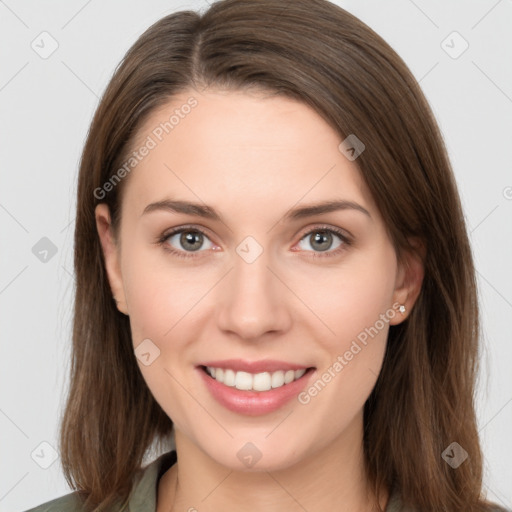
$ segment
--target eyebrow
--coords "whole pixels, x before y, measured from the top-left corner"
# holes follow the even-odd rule
[[[362,206],[355,202],[346,200],[330,200],[289,210],[284,216],[282,220],[289,221],[296,220],[341,210],[353,210],[361,212],[371,218],[369,211]],[[154,202],[146,206],[141,216],[152,212],[161,210],[192,215],[222,222],[222,218],[218,212],[213,208],[207,205],[193,202],[166,199],[160,201]]]

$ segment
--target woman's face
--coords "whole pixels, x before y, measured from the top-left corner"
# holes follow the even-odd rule
[[[312,108],[290,99],[211,90],[203,94],[191,89],[152,114],[137,136],[137,165],[129,170],[123,196],[119,252],[115,251],[107,235],[108,209],[100,204],[96,213],[111,285],[120,310],[129,316],[137,362],[152,394],[174,423],[178,433],[218,463],[231,468],[280,469],[339,443],[349,445],[361,435],[363,406],[380,374],[389,326],[400,322],[408,315],[397,312],[398,304],[410,305],[410,289],[378,211],[361,178],[351,151],[340,151],[341,138]],[[311,207],[337,201],[339,206],[323,213]],[[204,366],[216,366],[217,380],[206,374]],[[292,369],[310,369],[302,375]]]

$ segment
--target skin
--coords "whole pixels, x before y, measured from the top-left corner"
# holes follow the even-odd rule
[[[96,209],[96,220],[112,291],[120,310],[130,318],[134,348],[149,337],[161,353],[148,367],[137,361],[152,394],[174,423],[178,462],[159,479],[157,511],[186,511],[193,507],[200,511],[370,511],[373,506],[363,468],[363,407],[376,382],[384,356],[389,327],[406,319],[419,293],[423,276],[422,261],[408,253],[400,265],[382,218],[358,171],[357,160],[351,162],[337,149],[342,139],[310,106],[282,97],[214,89],[202,92],[188,90],[151,115],[139,132],[139,143],[193,94],[199,103],[125,178],[119,241],[115,245],[108,208],[102,203]],[[226,409],[211,396],[195,366],[206,360],[240,358],[249,360],[276,359],[316,367],[313,383],[350,347],[353,340],[398,303],[406,305],[406,313],[396,313],[354,358],[306,405],[293,399],[275,412],[256,416],[237,414]],[[167,198],[207,203],[220,213],[224,222],[163,210],[141,215],[148,204]],[[288,209],[333,199],[353,200],[370,213],[347,209],[291,221],[283,220]],[[190,225],[203,229],[207,236],[198,240],[199,251],[194,251],[176,234],[160,245],[154,242],[170,228]],[[263,253],[251,264],[238,255],[235,248],[249,235],[261,245]],[[352,235],[350,246],[334,235],[323,245],[316,244],[311,229],[340,228]],[[248,469],[236,455],[249,440],[263,455],[255,465]],[[165,250],[165,245],[194,256],[181,259]],[[385,488],[381,508],[386,506],[389,491]]]

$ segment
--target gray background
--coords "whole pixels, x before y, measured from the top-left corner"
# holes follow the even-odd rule
[[[150,3],[117,0],[29,1],[0,0],[0,104],[1,172],[0,207],[1,240],[0,309],[2,330],[0,368],[0,422],[2,463],[0,467],[0,511],[20,511],[69,492],[57,457],[53,463],[53,449],[57,449],[57,428],[67,387],[73,281],[72,251],[76,180],[79,158],[90,121],[105,86],[126,51],[146,28],[166,14],[187,8],[204,11],[207,2],[154,1]],[[509,430],[512,423],[512,346],[510,333],[512,306],[512,175],[510,166],[512,152],[512,0],[495,1],[357,0],[335,2],[362,19],[392,45],[420,82],[443,132],[459,185],[477,265],[484,330],[481,359],[482,370],[476,405],[485,460],[485,484],[488,498],[512,508],[512,441]],[[59,46],[47,59],[40,55],[52,49],[53,39]],[[58,251],[54,254],[43,237],[47,237]],[[460,56],[466,40],[469,47]]]

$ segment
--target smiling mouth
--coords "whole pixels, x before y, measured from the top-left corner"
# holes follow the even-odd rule
[[[231,369],[219,368],[208,366],[201,366],[201,368],[208,376],[224,385],[243,391],[253,391],[260,392],[280,388],[300,379],[306,374],[314,370],[314,367],[291,370],[281,370],[270,372],[251,373],[243,371],[235,371]]]

